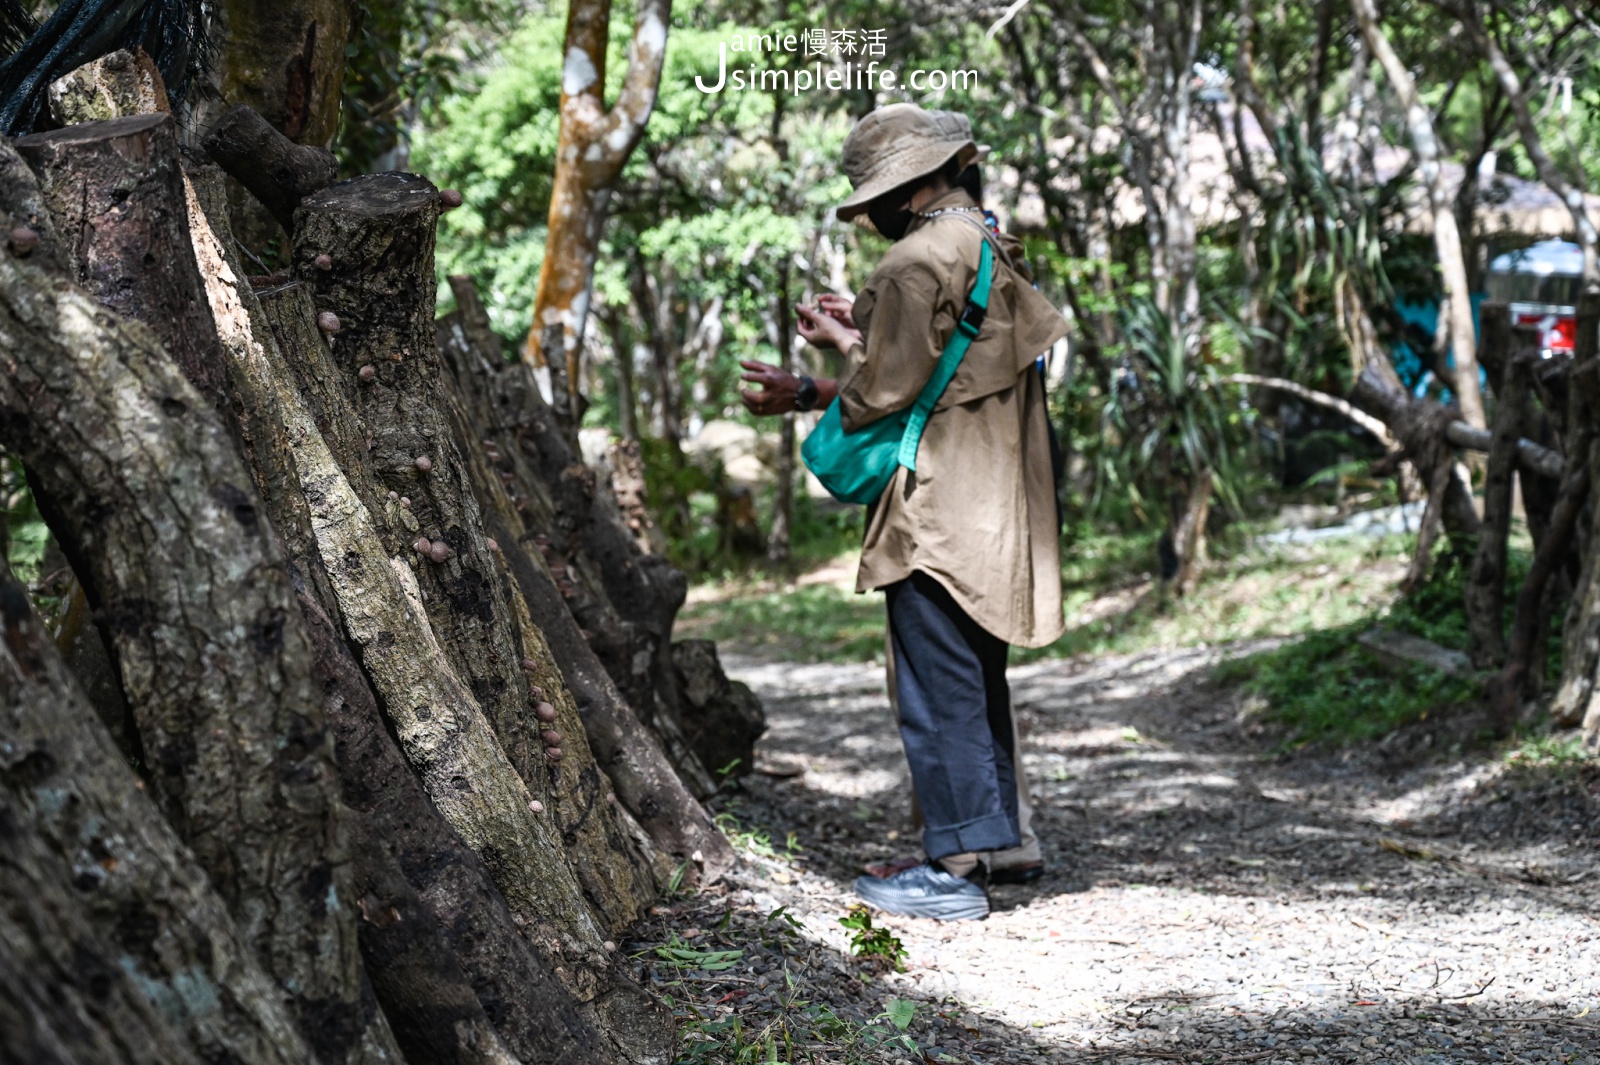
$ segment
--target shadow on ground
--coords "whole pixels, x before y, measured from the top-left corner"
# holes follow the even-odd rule
[[[731,669],[763,695],[771,724],[753,776],[726,802],[736,818],[780,844],[792,834],[802,858],[754,864],[745,882],[723,898],[696,899],[677,914],[705,922],[696,906],[727,913],[729,943],[780,906],[803,923],[805,987],[865,1020],[893,995],[925,1003],[911,1029],[930,1061],[1600,1061],[1600,1041],[1588,1010],[1600,1008],[1595,836],[1600,780],[1592,768],[1506,770],[1485,752],[1459,748],[1447,728],[1410,734],[1399,747],[1279,755],[1231,692],[1209,681],[1219,651],[1199,650],[1017,667],[1013,685],[1049,874],[1030,887],[997,889],[993,917],[967,926],[887,918],[909,952],[907,973],[863,980],[836,919],[849,907],[848,885],[862,863],[915,850],[903,761],[875,667],[734,662]]]

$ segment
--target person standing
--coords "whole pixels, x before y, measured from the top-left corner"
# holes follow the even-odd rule
[[[857,582],[858,591],[881,590],[886,594],[901,734],[922,814],[925,862],[882,878],[863,875],[854,885],[859,896],[886,912],[943,919],[978,919],[990,912],[979,855],[1021,845],[1017,755],[1006,670],[1009,645],[1043,646],[1063,632],[1056,505],[1043,385],[1034,360],[1067,333],[1067,321],[997,254],[986,313],[966,355],[926,423],[913,472],[901,466],[869,514]],[[793,397],[799,410],[836,399],[846,433],[912,406],[968,306],[984,241],[1000,252],[977,204],[956,181],[978,152],[965,126],[911,104],[894,104],[865,115],[845,140],[841,163],[855,191],[836,209],[841,221],[865,214],[892,245],[850,308],[854,331],[827,309],[797,308],[800,334],[809,342],[845,352],[845,369],[836,382],[801,381]]]

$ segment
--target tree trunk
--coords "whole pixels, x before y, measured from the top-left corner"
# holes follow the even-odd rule
[[[1530,679],[1538,675],[1536,664],[1542,656],[1543,638],[1547,630],[1543,608],[1549,581],[1566,553],[1581,510],[1588,499],[1593,479],[1590,462],[1574,459],[1564,477],[1546,536],[1536,551],[1532,566],[1517,597],[1512,632],[1504,668],[1487,684],[1487,702],[1498,733],[1508,735],[1516,723],[1522,697],[1528,693]],[[1590,453],[1596,438],[1591,425],[1585,422],[1571,443],[1577,455]]]
[[[309,1054],[284,1006],[282,989],[267,976],[205,875],[154,804],[66,673],[20,585],[7,574],[0,578],[0,737],[0,816],[8,828],[0,836],[0,1060],[31,1065],[103,1065],[110,1062],[167,1065],[228,1061],[249,1065],[300,1065]],[[18,342],[16,314],[47,306],[52,296],[84,316],[79,338],[102,349],[135,346],[124,329],[96,319],[104,314],[75,291],[46,295],[53,286],[39,273],[22,282],[34,294],[18,304],[17,272],[0,264],[5,302],[0,332]],[[10,345],[7,352],[32,361],[26,350]]]
[[[346,0],[221,0],[213,20],[213,50],[220,58],[213,72],[213,96],[196,112],[196,125],[207,130],[224,105],[244,104],[256,110],[275,128],[297,143],[327,148],[337,134],[347,46],[351,36],[353,4]]]
[[[1552,719],[1568,723],[1582,721],[1585,742],[1592,749],[1600,745],[1600,699],[1596,698],[1597,671],[1600,667],[1600,564],[1593,535],[1585,546],[1575,595],[1566,615],[1563,639],[1563,676],[1551,708]],[[1596,410],[1600,408],[1600,388],[1594,381],[1594,370],[1600,355],[1600,292],[1586,291],[1579,298],[1573,369],[1569,379],[1568,437],[1584,436],[1583,428],[1592,425]],[[1591,523],[1600,497],[1593,489],[1600,466],[1600,444],[1591,444],[1586,456],[1572,452],[1572,441],[1567,441],[1569,463],[1589,461],[1590,489],[1589,500]]]
[[[568,9],[555,179],[548,220],[548,236],[531,325],[523,356],[532,366],[552,365],[552,381],[565,380],[569,394],[552,397],[559,416],[575,430],[581,416],[579,359],[592,282],[593,269],[611,188],[640,138],[655,103],[664,58],[671,0],[644,0],[638,7],[623,86],[609,113],[603,103],[611,0],[573,0]],[[559,360],[565,373],[553,370]]]
[[[1177,595],[1181,597],[1192,594],[1205,558],[1205,532],[1213,486],[1213,473],[1208,469],[1202,469],[1194,477],[1183,499],[1183,509],[1174,525],[1173,545],[1178,557],[1178,569],[1173,582]]]
[[[187,293],[192,319],[169,334],[185,348],[174,364],[145,328],[123,326],[69,287],[43,294],[51,279],[13,259],[0,288],[12,305],[5,350],[20,354],[17,371],[0,384],[1,430],[40,490],[42,507],[80,578],[115,653],[156,800],[206,870],[269,970],[283,983],[295,1018],[318,1057],[325,1062],[392,1060],[399,1055],[362,979],[349,896],[346,839],[339,815],[334,771],[281,556],[231,438],[178,366],[192,367],[208,386],[217,381],[215,335],[210,329],[197,274],[159,265],[144,275],[130,267],[146,254],[126,234],[144,233],[152,246],[191,264],[181,183],[173,206],[154,202],[172,183],[137,183],[102,241],[80,220],[60,231],[83,236],[83,251],[62,249],[67,262],[85,261],[88,284],[134,313],[177,314]],[[96,166],[105,140],[87,134],[43,148],[48,199],[76,171],[85,203],[105,203],[113,172]],[[156,136],[131,141],[149,153],[142,177],[175,169],[175,143]],[[117,137],[142,118],[92,124]],[[85,144],[85,167],[74,171],[72,144]]]
[[[1463,594],[1474,666],[1484,670],[1500,663],[1505,654],[1504,621],[1507,539],[1511,528],[1512,486],[1528,391],[1527,369],[1512,356],[1509,318],[1504,305],[1485,305],[1482,312],[1484,364],[1500,372],[1496,380],[1497,406],[1484,483],[1484,516],[1472,568]]]
[[[795,453],[796,445],[795,414],[789,411],[780,418],[778,454],[776,458],[773,509],[767,543],[767,561],[772,567],[783,568],[789,564],[794,510]],[[789,370],[792,362],[792,315],[789,292],[790,263],[786,258],[780,269],[777,292],[775,339],[782,367]]]
[[[1567,206],[1572,216],[1574,232],[1582,249],[1584,287],[1600,291],[1600,236],[1586,206],[1586,198],[1580,185],[1575,185],[1562,173],[1545,149],[1520,78],[1479,17],[1476,1],[1465,5],[1466,16],[1462,21],[1485,54],[1510,107],[1522,144],[1539,177]]]
[[[287,232],[292,229],[294,212],[304,197],[325,187],[337,176],[337,162],[332,153],[325,149],[297,144],[272,127],[263,116],[248,106],[238,105],[229,109],[207,131],[204,142],[206,152],[245,187]]]
[[[1487,426],[1478,378],[1475,336],[1472,319],[1469,287],[1460,236],[1450,198],[1444,186],[1440,147],[1427,106],[1422,102],[1410,73],[1392,47],[1379,22],[1373,0],[1352,0],[1352,7],[1367,44],[1382,66],[1407,115],[1407,122],[1420,173],[1428,198],[1445,300],[1449,309],[1448,328],[1454,360],[1455,390],[1464,420],[1478,429]]]

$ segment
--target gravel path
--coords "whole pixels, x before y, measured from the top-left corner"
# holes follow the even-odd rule
[[[659,910],[651,942],[675,933],[700,949],[742,948],[737,964],[675,984],[707,1019],[806,1033],[820,1005],[867,1027],[861,1045],[896,1031],[879,1013],[893,997],[920,1004],[907,1033],[918,1051],[812,1040],[815,1061],[1090,1062],[1600,1062],[1600,880],[1595,845],[1600,774],[1593,766],[1520,769],[1450,750],[1451,738],[1418,725],[1387,744],[1350,752],[1279,755],[1237,697],[1207,679],[1220,651],[1197,650],[1014,668],[1013,685],[1050,873],[1040,883],[996,890],[990,920],[956,925],[882,917],[909,952],[903,975],[852,958],[839,919],[853,902],[847,889],[860,864],[914,848],[903,758],[884,701],[881,667],[729,662],[764,698],[770,723],[754,773],[730,803],[733,816],[782,843],[792,832],[801,857],[753,856],[734,884]],[[773,1060],[807,1061],[805,1047],[783,1052]],[[658,982],[683,972],[647,971]]]

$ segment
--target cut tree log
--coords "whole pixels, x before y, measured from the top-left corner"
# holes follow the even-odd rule
[[[286,231],[292,231],[294,212],[305,197],[328,186],[337,175],[337,162],[332,153],[322,148],[297,144],[273,127],[260,113],[242,103],[226,111],[207,132],[202,144],[211,158],[254,196]]]
[[[584,563],[586,540],[570,538],[573,554],[564,560],[552,553],[550,533],[561,534],[556,508],[545,480],[538,449],[528,443],[529,422],[537,417],[529,396],[538,392],[526,365],[497,358],[498,346],[470,278],[451,278],[460,311],[440,323],[439,342],[455,379],[455,392],[493,470],[481,490],[494,535],[533,616],[544,633],[576,700],[590,743],[626,807],[674,863],[696,862],[709,880],[732,866],[732,850],[662,754],[662,747],[630,706],[579,624],[579,615],[596,624],[616,625],[598,578],[588,565],[566,569],[573,556]],[[581,581],[588,587],[589,610],[568,609]],[[562,565],[561,578],[556,577],[551,559]]]
[[[116,658],[139,733],[149,782],[164,815],[193,850],[266,967],[283,985],[280,993],[321,1062],[393,1061],[398,1052],[362,981],[353,912],[347,905],[347,858],[323,716],[312,686],[294,600],[249,480],[225,429],[145,326],[120,321],[75,286],[30,261],[0,255],[0,346],[7,354],[9,372],[0,379],[0,442],[25,464],[53,530],[89,594]]]
[[[497,346],[470,278],[451,278],[460,311],[440,323],[440,345],[452,370],[458,396],[472,423],[486,427],[483,454],[494,470],[483,489],[486,511],[505,559],[570,688],[594,752],[625,804],[661,851],[677,865],[696,863],[709,881],[733,865],[731,848],[663,755],[658,743],[627,703],[568,607],[567,594],[577,589],[570,579],[560,585],[539,547],[555,524],[555,509],[535,461],[518,442],[526,408],[521,404],[525,390],[537,390],[526,365],[490,361]]]
[[[663,556],[642,553],[617,508],[614,495],[572,449],[553,408],[545,400],[531,377],[504,371],[494,378],[501,391],[494,409],[516,413],[516,450],[530,457],[554,507],[549,526],[549,556],[565,566],[574,561],[578,588],[590,586],[592,608],[578,597],[573,610],[583,627],[601,637],[590,642],[640,718],[654,729],[690,790],[702,798],[715,790],[715,782],[683,738],[676,681],[671,662],[671,634],[675,618],[687,594],[687,578]],[[611,611],[629,626],[626,643],[620,647],[605,638],[609,630],[590,621],[587,610]]]
[[[761,702],[746,684],[728,679],[722,668],[715,643],[708,640],[684,640],[673,644],[673,660],[683,698],[684,725],[688,741],[704,763],[724,778],[744,776],[754,770],[754,745],[767,727]]]
[[[390,551],[407,552],[441,645],[487,715],[508,758],[536,796],[549,805],[594,766],[575,707],[564,695],[561,673],[537,628],[518,625],[512,585],[501,583],[499,554],[490,548],[468,461],[453,421],[428,296],[435,291],[432,250],[439,209],[439,191],[418,175],[383,173],[340,183],[305,200],[296,216],[295,263],[320,312],[338,315],[340,328],[332,343],[336,365],[321,390],[342,394],[366,430],[374,490],[409,500],[393,516],[408,523],[404,537],[390,529]],[[648,860],[630,847],[597,774],[571,799],[581,804],[561,837],[591,903],[605,920],[631,924],[656,891]],[[555,722],[538,718],[541,705],[557,710]],[[596,836],[581,832],[592,821]]]
[[[647,1061],[607,1049],[596,1008],[579,1004],[553,974],[556,964],[518,928],[518,921],[481,861],[432,805],[382,721],[371,685],[335,633],[337,598],[330,583],[326,600],[310,594],[309,582],[299,593],[337,746],[345,799],[368,823],[369,835],[389,849],[450,948],[426,977],[442,995],[452,987],[449,967],[458,964],[503,1042],[524,1061]],[[195,183],[204,206],[195,225],[197,253],[207,269],[208,297],[234,365],[234,381],[269,515],[277,527],[307,531],[285,537],[298,546],[294,564],[305,572],[322,570],[308,505],[300,489],[296,460],[347,496],[351,489],[338,485],[330,453],[316,430],[255,293],[241,281],[240,262],[222,222],[228,211],[219,182],[201,179]],[[458,1038],[470,1039],[475,1023],[458,999],[444,1011],[428,1009],[399,1026],[403,1042],[433,1041],[425,1060],[450,1060],[436,1048],[445,1037],[443,1020],[452,1017]],[[413,950],[396,959],[363,950],[387,1011],[400,1009],[387,971],[396,965],[413,970],[398,977],[415,988],[422,959]],[[649,1004],[636,1002],[626,1013],[630,1043],[659,1046],[671,1028]],[[305,327],[309,343],[318,343],[314,328]],[[628,982],[612,974],[625,996]],[[350,416],[342,407],[330,413],[335,418]],[[368,859],[357,843],[357,864]],[[601,1007],[619,992],[604,995]]]
[[[88,123],[19,139],[14,147],[39,176],[44,202],[60,237],[62,258],[77,279],[118,315],[147,323],[215,411],[222,412],[230,405],[215,330],[206,306],[191,298],[202,286],[187,240],[186,203],[176,129],[170,114],[148,114]]]
[[[529,807],[536,799],[508,760],[482,710],[444,652],[428,620],[415,573],[403,558],[389,555],[384,539],[404,508],[391,503],[377,520],[363,503],[356,486],[365,466],[339,462],[317,425],[360,426],[347,406],[314,413],[299,391],[334,372],[306,292],[299,286],[273,292],[261,300],[277,345],[294,372],[285,378],[269,377],[282,396],[286,425],[317,545],[347,636],[354,644],[401,743],[439,811],[485,861],[528,936],[559,944],[576,989],[593,994],[607,965],[596,919],[581,896],[546,820]]]
[[[304,1065],[310,1054],[283,1006],[283,991],[267,976],[205,875],[154,805],[67,674],[20,585],[6,572],[0,579],[0,817],[7,829],[0,833],[0,1060],[30,1065],[101,1065],[108,1062],[166,1065],[227,1061],[248,1065]],[[85,315],[100,313],[82,300]]]
[[[525,1063],[554,1061],[601,1065],[614,1060],[591,1007],[580,1004],[553,974],[555,963],[518,932],[512,914],[479,858],[438,815],[386,729],[371,687],[319,603],[301,596],[337,748],[345,798],[376,845],[388,852],[404,879],[386,888],[373,877],[357,904],[361,910],[364,953],[386,1011],[396,1018],[396,1033],[413,1061],[494,1061],[502,1046]],[[635,1022],[667,1033],[671,1029],[649,1010]],[[375,959],[366,941],[381,937],[382,959]]]

